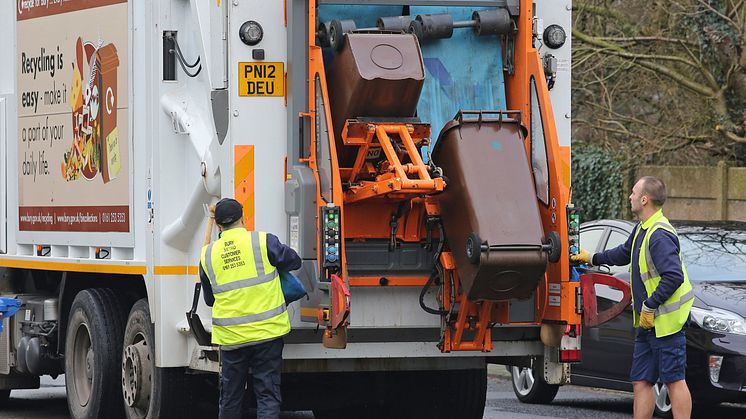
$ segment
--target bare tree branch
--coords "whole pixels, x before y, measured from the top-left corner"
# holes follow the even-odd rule
[[[589,44],[604,48],[607,53],[630,59],[636,64],[640,66],[656,72],[665,76],[698,94],[708,97],[714,97],[718,92],[710,87],[694,81],[688,77],[673,69],[656,63],[651,62],[645,59],[649,57],[639,54],[630,53],[625,51],[620,47],[587,35],[579,30],[573,28],[572,35],[580,40]],[[717,88],[721,87],[718,84]],[[679,60],[683,60],[677,57]]]
[[[597,39],[605,41],[616,42],[642,43],[651,42],[664,42],[684,44],[695,46],[697,45],[695,42],[684,39],[678,38],[674,38],[658,36],[633,36],[629,37],[597,37]]]
[[[738,143],[746,143],[746,136],[741,136],[731,131],[726,129],[722,126],[718,124],[715,128],[715,129],[728,139],[731,141]]]

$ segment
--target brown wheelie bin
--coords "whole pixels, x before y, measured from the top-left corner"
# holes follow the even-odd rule
[[[448,182],[446,190],[437,196],[448,243],[455,257],[458,273],[469,299],[475,301],[483,300],[490,301],[530,297],[546,270],[548,257],[542,249],[543,232],[534,185],[524,143],[526,129],[520,122],[520,113],[514,112],[461,111],[442,130],[432,153],[433,162],[442,168]]]
[[[358,118],[372,117],[393,122],[403,118],[410,118],[415,115],[417,105],[424,82],[425,73],[421,50],[416,36],[408,34],[372,33],[351,33],[345,35],[343,47],[334,58],[328,75],[329,95],[338,159],[342,167],[352,167],[355,161],[357,148],[343,146],[341,134],[346,120]]]

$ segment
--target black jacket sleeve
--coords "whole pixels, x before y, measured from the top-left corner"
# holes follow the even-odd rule
[[[290,247],[281,243],[279,239],[275,235],[268,233],[267,236],[267,242],[268,258],[271,264],[281,271],[291,271],[300,269],[302,260],[295,251]]]
[[[591,261],[594,266],[604,265],[623,266],[629,264],[631,261],[631,256],[633,252],[632,248],[635,231],[634,231],[629,236],[626,242],[612,249],[609,249],[605,251],[594,254]]]

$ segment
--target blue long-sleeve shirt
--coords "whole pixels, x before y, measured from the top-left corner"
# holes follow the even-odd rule
[[[280,271],[292,271],[301,268],[302,261],[296,252],[290,247],[281,243],[278,237],[267,232],[267,254],[270,264]],[[215,300],[209,279],[200,262],[199,267],[200,280],[202,285],[203,296],[205,303],[212,308]]]
[[[640,314],[643,302],[651,309],[656,309],[668,299],[684,281],[683,271],[679,255],[680,245],[677,236],[663,229],[655,230],[650,238],[650,253],[654,264],[661,276],[661,280],[652,295],[648,297],[640,275],[639,264],[639,254],[646,231],[639,223],[626,242],[614,248],[593,255],[592,265],[609,265],[622,266],[631,263],[631,280],[635,311]],[[636,230],[641,229],[634,244],[633,242]]]

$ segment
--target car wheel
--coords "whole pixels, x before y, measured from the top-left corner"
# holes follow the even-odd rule
[[[657,383],[654,385],[655,397],[655,416],[660,418],[669,419],[673,418],[671,402],[669,396],[668,390],[666,385],[661,383]]]
[[[511,372],[513,390],[517,398],[523,403],[538,404],[548,404],[555,398],[560,386],[546,383],[542,376],[535,376],[531,368],[512,366],[510,370]]]

